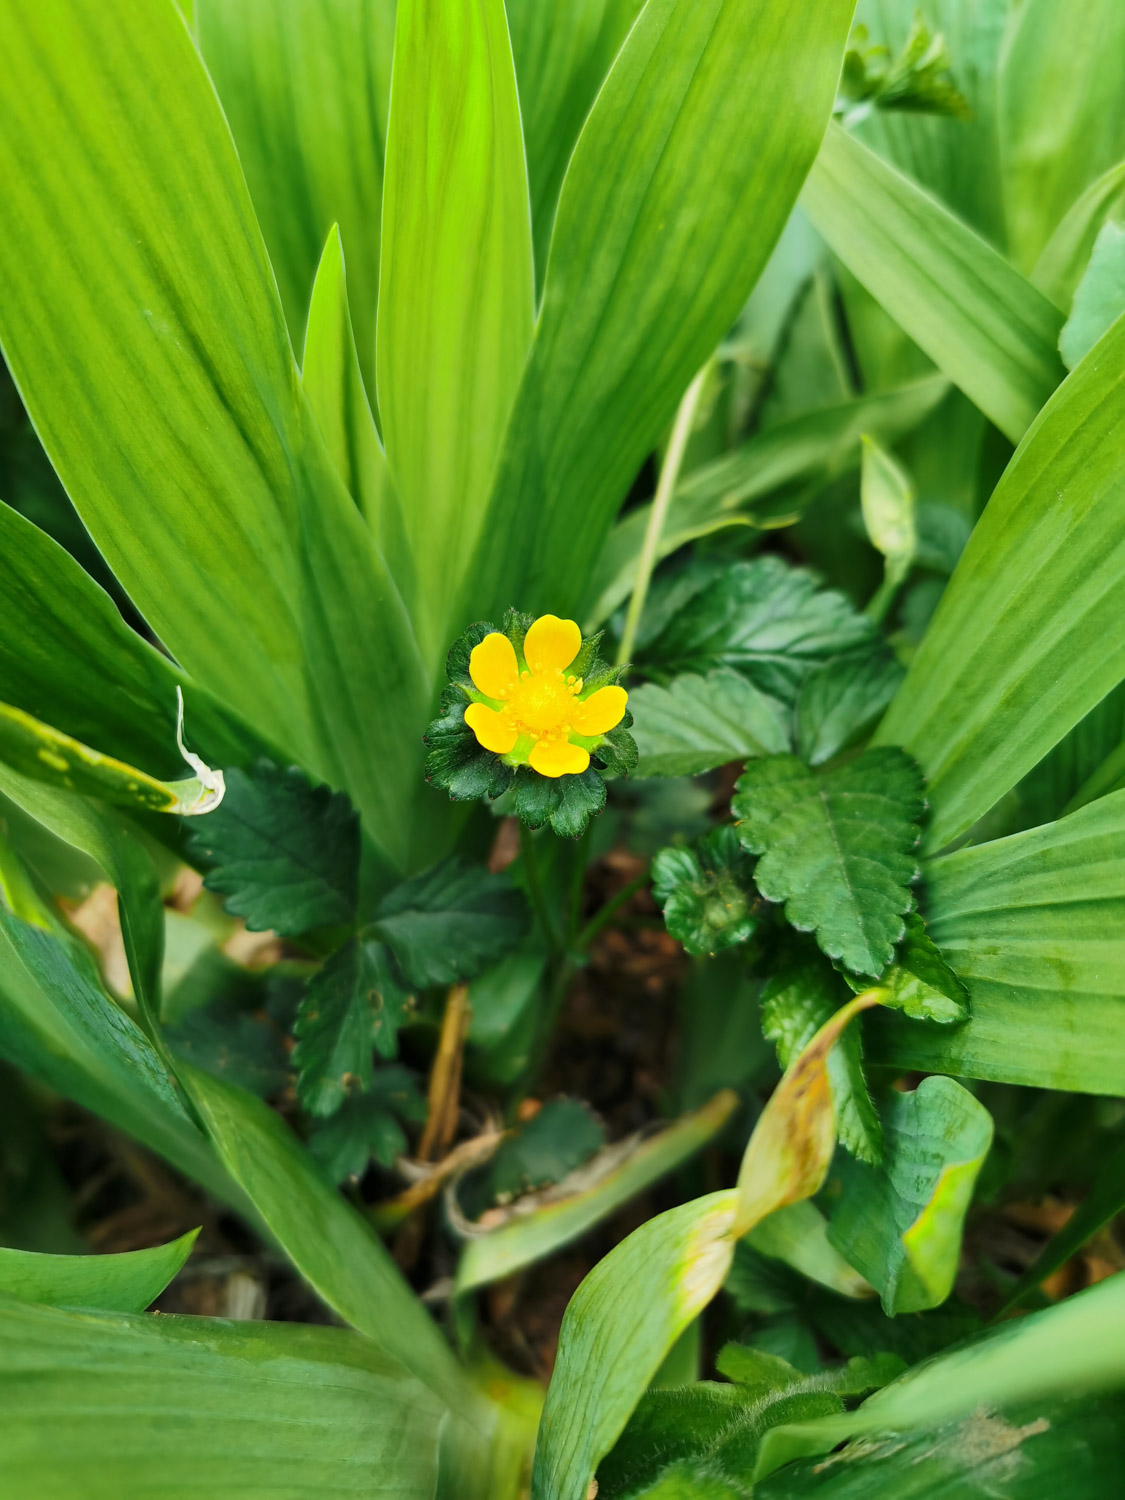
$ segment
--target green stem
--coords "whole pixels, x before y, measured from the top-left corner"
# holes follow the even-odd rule
[[[520,827],[520,843],[530,902],[545,941],[552,952],[559,952],[562,945],[545,896],[538,856],[534,846],[534,835],[521,820]]]
[[[573,946],[578,952],[585,952],[603,929],[630,898],[648,883],[650,877],[647,868],[631,880],[603,905],[579,933]]]
[[[621,667],[629,662],[634,646],[672,497],[674,493],[703,387],[711,361],[696,374],[681,400],[660,474],[642,546],[616,664]]]

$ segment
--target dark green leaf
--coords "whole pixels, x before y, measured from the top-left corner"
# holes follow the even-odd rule
[[[227,911],[245,918],[248,929],[298,935],[316,928],[355,922],[360,846],[359,821],[346,795],[311,783],[298,768],[281,769],[260,760],[249,773],[233,770],[228,777],[224,803],[194,832],[193,851],[207,867],[206,886],[224,896]]]
[[[969,1014],[969,995],[965,986],[945,960],[927,933],[923,919],[916,913],[908,913],[905,918],[906,931],[892,964],[879,979],[879,984],[887,993],[881,1004],[890,1009],[899,1010],[912,1019],[951,1024],[966,1020]],[[845,973],[845,977],[856,993],[866,986],[866,982]]]
[[[555,833],[561,837],[578,838],[584,831],[591,818],[601,812],[606,803],[606,783],[592,766],[582,773],[550,779],[539,776],[525,769],[517,775],[515,783],[515,804],[517,816],[533,830],[548,822]]]
[[[393,1057],[397,1050],[397,1032],[414,1002],[401,985],[388,950],[382,942],[353,939],[329,959],[308,985],[293,1031],[299,1042],[290,1059],[297,1072],[298,1098],[313,1115],[330,1116],[353,1092],[364,1093],[374,1085],[372,1053],[374,1047],[385,1057]]]
[[[986,1108],[952,1079],[936,1076],[925,1079],[912,1094],[891,1091],[883,1109],[886,1161],[880,1168],[838,1157],[826,1193],[835,1205],[829,1218],[829,1240],[879,1291],[888,1315],[935,1307],[950,1294],[960,1255],[962,1226],[976,1180],[992,1141],[993,1124]]]
[[[663,849],[652,863],[653,893],[663,907],[667,929],[693,955],[708,955],[747,941],[758,926],[760,905],[752,894],[753,861],[743,850],[736,831],[727,825],[715,829],[692,847]]]
[[[396,887],[380,902],[370,929],[390,946],[410,983],[423,987],[469,980],[518,946],[528,929],[528,914],[524,898],[505,874],[493,874],[454,856]],[[560,781],[578,781],[583,778],[567,776]]]
[[[559,1182],[602,1148],[605,1143],[605,1128],[584,1103],[577,1099],[559,1098],[550,1100],[512,1137],[503,1142],[476,1186],[477,1199],[505,1203],[523,1194]]]
[[[427,729],[424,740],[429,750],[425,768],[426,780],[447,792],[454,801],[473,801],[486,796],[494,800],[510,788],[515,772],[500,757],[484,749],[464,721],[464,713],[469,701],[458,685],[444,690],[441,702],[441,714]]]
[[[639,665],[664,679],[686,672],[705,672],[717,667],[732,667],[746,674],[761,691],[790,705],[808,669],[852,647],[869,642],[876,632],[871,621],[857,612],[842,594],[819,588],[813,575],[771,555],[750,561],[736,563],[715,576],[713,569],[700,569],[673,583],[678,607],[656,635],[646,638],[637,653]],[[659,594],[654,589],[654,609],[662,608]]]
[[[288,1080],[289,1064],[281,1032],[264,1013],[249,1010],[240,1001],[221,998],[212,1003],[195,1008],[176,1024],[165,1028],[165,1037],[174,1053],[213,1075],[227,1078],[261,1097],[269,1097],[283,1088]]]
[[[856,972],[877,976],[885,969],[904,930],[903,917],[912,902],[910,887],[918,872],[914,852],[919,836],[917,822],[924,808],[921,773],[902,750],[888,747],[867,751],[847,765],[814,773],[793,756],[777,756],[750,763],[738,782],[733,808],[744,847],[761,856],[754,876],[759,889],[769,901],[786,901],[786,919],[799,930],[814,932],[823,951]]]
[[[775,1044],[782,1068],[788,1067],[820,1027],[847,998],[847,992],[830,966],[813,949],[793,947],[774,956],[774,971],[761,992],[762,1025],[765,1036]],[[828,1069],[838,1136],[849,1152],[865,1161],[880,1162],[883,1156],[882,1129],[864,1077],[860,1028],[848,1027],[829,1055]]]
[[[802,758],[815,766],[831,759],[870,729],[889,703],[906,672],[887,650],[873,651],[857,651],[831,659],[811,670],[802,683],[796,705],[796,747]]]
[[[783,707],[740,674],[724,668],[704,676],[686,675],[673,678],[666,687],[652,683],[644,684],[629,694],[639,761],[636,774],[640,777],[695,775],[732,761],[785,750],[789,743]]]
[[[746,1398],[735,1386],[706,1381],[676,1389],[647,1391],[614,1447],[598,1467],[598,1494],[601,1500],[615,1500],[635,1493],[637,1486],[650,1482],[666,1464],[684,1455],[698,1453],[720,1435],[743,1406]]]
[[[333,1182],[362,1177],[372,1157],[383,1166],[389,1167],[407,1151],[407,1140],[400,1121],[421,1123],[426,1119],[427,1107],[424,1097],[418,1092],[416,1074],[398,1064],[377,1068],[365,1092],[349,1094],[330,1118],[315,1123],[309,1137],[309,1148]]]

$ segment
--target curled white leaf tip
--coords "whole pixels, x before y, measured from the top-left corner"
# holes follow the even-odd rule
[[[225,779],[222,771],[212,769],[198,756],[186,748],[184,737],[184,702],[182,690],[178,684],[176,688],[177,706],[177,719],[176,736],[178,748],[183,758],[195,773],[195,780],[176,784],[188,796],[181,796],[177,806],[170,810],[186,816],[199,816],[215,810],[221,803],[225,794]],[[189,794],[194,788],[194,795]]]

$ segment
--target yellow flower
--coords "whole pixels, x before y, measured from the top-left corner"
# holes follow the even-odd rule
[[[527,763],[539,774],[553,778],[584,772],[590,763],[590,745],[618,725],[626,712],[627,692],[618,686],[604,686],[582,699],[583,680],[565,670],[574,662],[583,642],[577,623],[546,614],[528,628],[523,647],[526,666],[521,669],[512,642],[500,632],[491,632],[471,651],[469,672],[474,686],[488,702],[474,702],[465,710],[465,720],[482,747],[518,763]]]

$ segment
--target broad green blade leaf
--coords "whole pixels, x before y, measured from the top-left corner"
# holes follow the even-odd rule
[[[795,721],[796,748],[803,759],[813,766],[821,765],[849,746],[869,729],[891,701],[905,674],[897,659],[886,650],[859,649],[828,660],[810,671],[801,684],[796,704]]]
[[[1121,60],[1125,53],[1125,12],[1117,0],[1091,0],[1079,7],[1059,5],[1053,0],[1025,0],[1011,12],[998,79],[998,124],[1005,216],[1014,260],[1028,270],[1079,193],[1125,155],[1125,113],[1123,109]]]
[[[334,225],[326,240],[313,287],[304,344],[302,386],[338,472],[386,552],[397,515],[397,502],[391,489],[385,456],[361,373],[351,317],[339,227]]]
[[[223,800],[224,776],[205,767],[195,776],[167,783],[88,746],[13,706],[0,702],[0,763],[27,777],[67,791],[140,812],[158,812],[189,816],[207,814]]]
[[[97,981],[89,955],[74,942],[14,917],[0,902],[0,1055],[33,1077],[145,1143],[222,1200],[246,1210],[245,1199],[224,1172],[178,1097],[158,1053],[133,1021],[109,999]]]
[[[694,1200],[650,1219],[599,1262],[582,1283],[567,1308],[560,1333],[559,1352],[539,1430],[532,1484],[532,1500],[584,1500],[598,1463],[615,1442],[637,1402],[677,1338],[711,1300],[724,1280],[733,1252],[732,1228],[737,1195],[729,1190]]]
[[[749,940],[758,925],[761,904],[753,896],[753,861],[745,854],[735,829],[726,824],[711,831],[691,847],[670,847],[659,851],[652,863],[653,894],[662,908],[669,932],[683,943],[686,952],[696,955],[710,955]]]
[[[668,424],[689,382],[734,322],[786,221],[830,113],[852,0],[823,0],[812,16],[778,0],[748,6],[737,0],[649,0],[612,67],[581,135],[563,184],[534,342],[500,461],[488,518],[463,586],[460,617],[469,620],[512,604],[583,617],[590,598],[591,569],[631,482]]]
[[[99,745],[104,752],[162,778],[182,773],[182,760],[176,749],[177,688],[184,692],[192,742],[213,765],[241,765],[267,749],[267,741],[220,705],[124,623],[113,601],[60,545],[8,506],[0,503],[0,666],[0,697],[82,742]]]
[[[1087,269],[1075,292],[1071,314],[1060,335],[1059,348],[1068,370],[1075,367],[1125,310],[1125,226],[1107,221],[1095,241]]]
[[[960,1256],[963,1223],[977,1177],[992,1143],[993,1123],[985,1107],[952,1079],[930,1076],[912,1093],[891,1092],[882,1110],[887,1156],[882,1166],[838,1157],[828,1191],[834,1202],[829,1223],[828,1240],[878,1290],[888,1316],[938,1306],[951,1292]]]
[[[161,1293],[185,1265],[199,1231],[194,1229],[168,1244],[144,1250],[104,1255],[55,1255],[0,1248],[0,1294],[31,1303],[98,1309],[128,1313],[142,1313]]]
[[[310,981],[293,1031],[299,1042],[292,1055],[292,1065],[298,1071],[297,1090],[301,1102],[313,1115],[328,1116],[342,1105],[351,1092],[362,1093],[374,1086],[373,1047],[389,1059],[397,1054],[397,1028],[407,1020],[414,1001],[404,988],[387,948],[381,942],[352,940],[339,949]]]
[[[937,365],[1011,440],[1018,442],[1063,375],[1056,345],[1062,314],[995,250],[936,201],[838,126],[830,126],[801,202],[834,253]]]
[[[761,1022],[764,1036],[774,1043],[782,1069],[789,1067],[847,997],[847,990],[834,970],[811,948],[778,952],[761,993]],[[848,1028],[828,1056],[827,1067],[837,1136],[848,1152],[866,1162],[882,1162],[884,1154],[882,1125],[867,1088],[862,1062],[862,1043],[859,1028]]]
[[[435,667],[463,622],[450,611],[482,530],[493,471],[532,335],[534,294],[529,201],[519,105],[503,0],[399,0],[383,206],[383,258],[380,278],[377,353],[379,403],[388,458],[417,572],[416,619]]]
[[[168,0],[111,0],[92,9],[80,0],[48,0],[33,9],[5,0],[0,7],[0,202],[8,228],[0,245],[0,343],[36,429],[93,539],[168,651],[203,685],[244,714],[314,774],[350,791],[392,863],[407,864],[421,746],[400,725],[423,723],[430,693],[408,618],[370,533],[335,473],[303,397],[271,271],[225,120],[188,32]]]
[[[676,677],[665,687],[650,682],[630,692],[630,710],[634,718],[633,732],[640,757],[635,777],[696,775],[728,762],[786,750],[789,742],[783,707],[738,673],[724,668],[700,676],[688,674]]]
[[[409,982],[421,987],[471,979],[519,945],[528,930],[528,911],[525,899],[506,874],[492,874],[456,856],[396,887],[381,901],[369,929],[390,946]]]
[[[811,490],[852,469],[859,463],[861,435],[866,432],[886,443],[893,443],[924,420],[950,390],[945,376],[931,375],[903,386],[797,415],[755,434],[742,445],[683,476],[673,497],[657,554],[661,558],[693,539],[729,525],[776,524],[770,501],[779,492],[793,500],[789,487],[803,480]],[[651,507],[631,508],[610,533],[597,566],[591,592],[596,601],[587,617],[592,626],[609,617],[631,590]],[[790,515],[801,508],[794,500]]]
[[[1125,753],[1125,683],[1121,683],[1084,716],[1013,789],[1019,804],[1017,817],[1003,830],[1012,832],[1045,824],[1119,788]]]
[[[1037,260],[1030,279],[1065,312],[1069,310],[1078,284],[1087,265],[1096,239],[1104,223],[1120,219],[1125,208],[1125,162],[1121,162],[1097,179],[1076,201],[1058,226]]]
[[[771,556],[715,566],[704,562],[670,580],[666,595],[654,588],[648,612],[653,622],[638,640],[637,659],[647,671],[665,680],[680,673],[731,667],[745,674],[763,693],[791,705],[808,670],[844,650],[872,642],[876,627],[838,591],[819,588],[814,574]]]
[[[202,53],[227,115],[276,276],[294,347],[300,348],[321,248],[333,224],[339,225],[350,273],[350,288],[360,364],[368,389],[374,397],[375,318],[379,268],[382,180],[394,30],[395,0],[196,0],[196,29]]]
[[[123,938],[134,994],[150,1037],[161,1010],[161,985],[165,932],[163,898],[154,862],[133,828],[119,814],[84,797],[57,790],[19,775],[0,763],[0,791],[54,835],[94,859],[118,892],[118,906]]]
[[[56,1500],[81,1494],[84,1500],[149,1500],[160,1493],[188,1500],[220,1495],[231,1500],[365,1497],[369,1500],[429,1500],[434,1493],[442,1408],[427,1389],[369,1341],[337,1329],[270,1323],[237,1323],[197,1318],[85,1314],[3,1300],[0,1309],[0,1488],[12,1500]]]
[[[992,1407],[1125,1388],[1125,1343],[1120,1336],[1125,1314],[1125,1277],[1114,1276],[1046,1311],[1006,1323],[977,1342],[923,1363],[867,1400],[856,1411],[797,1426],[776,1428],[765,1440],[755,1475],[755,1482],[797,1456],[828,1451],[845,1438],[868,1432],[933,1428],[982,1406]]]
[[[457,1285],[459,1293],[501,1279],[555,1252],[613,1214],[621,1206],[685,1162],[720,1132],[736,1106],[736,1095],[725,1090],[700,1109],[682,1118],[648,1141],[627,1143],[627,1152],[611,1151],[603,1158],[606,1170],[587,1186],[565,1196],[547,1193],[531,1214],[514,1214],[510,1220],[467,1241],[458,1266]]]
[[[946,1500],[952,1496],[1003,1496],[1005,1500],[1039,1500],[1048,1495],[1068,1495],[1093,1500],[1113,1493],[1119,1481],[1119,1435],[1125,1416],[1125,1401],[1120,1397],[1066,1399],[1062,1397],[995,1411],[992,1404],[952,1422],[915,1434],[897,1432],[860,1438],[826,1461],[817,1457],[799,1461],[754,1487],[754,1496],[766,1500],[894,1500]]]
[[[541,284],[561,184],[582,124],[624,38],[643,5],[643,0],[572,0],[565,4],[543,4],[541,0],[507,0],[506,8],[519,89],[528,169],[537,274]]]
[[[1125,546],[1117,520],[1125,479],[1118,455],[1119,431],[1125,412],[1125,321],[1122,317],[1066,381],[1037,420],[1005,472],[971,538],[901,688],[876,734],[877,743],[902,745],[922,763],[933,811],[925,842],[927,850],[940,849],[964,832],[1021,778],[1058,740],[1125,676],[1125,646],[1118,627],[1125,598]]]
[[[297,768],[280,769],[262,760],[248,772],[232,771],[224,801],[210,821],[193,829],[192,853],[206,871],[205,885],[225,898],[224,906],[231,914],[245,918],[248,929],[294,936],[319,928],[355,923],[361,851],[358,819],[346,795],[314,784]]]
[[[972,1013],[964,1025],[940,1028],[894,1016],[881,1017],[867,1032],[871,1058],[903,1070],[937,1071],[1051,1088],[1117,1095],[1125,1091],[1125,795],[1118,793],[1091,804],[1059,822],[925,863],[926,906],[931,936],[969,989]]]
[[[776,756],[749,763],[737,785],[732,808],[743,845],[761,857],[754,873],[758,889],[767,900],[786,903],[785,917],[797,930],[814,932],[822,951],[856,973],[877,976],[886,968],[904,931],[903,917],[911,904],[910,886],[917,874],[918,823],[925,805],[920,771],[903,751],[885,746],[831,769],[813,772],[793,756]]]
[[[318,1295],[343,1318],[408,1369],[449,1404],[471,1413],[475,1404],[438,1329],[368,1224],[322,1177],[308,1153],[275,1112],[248,1093],[185,1065],[181,1076],[225,1166],[253,1204],[267,1228]]]

